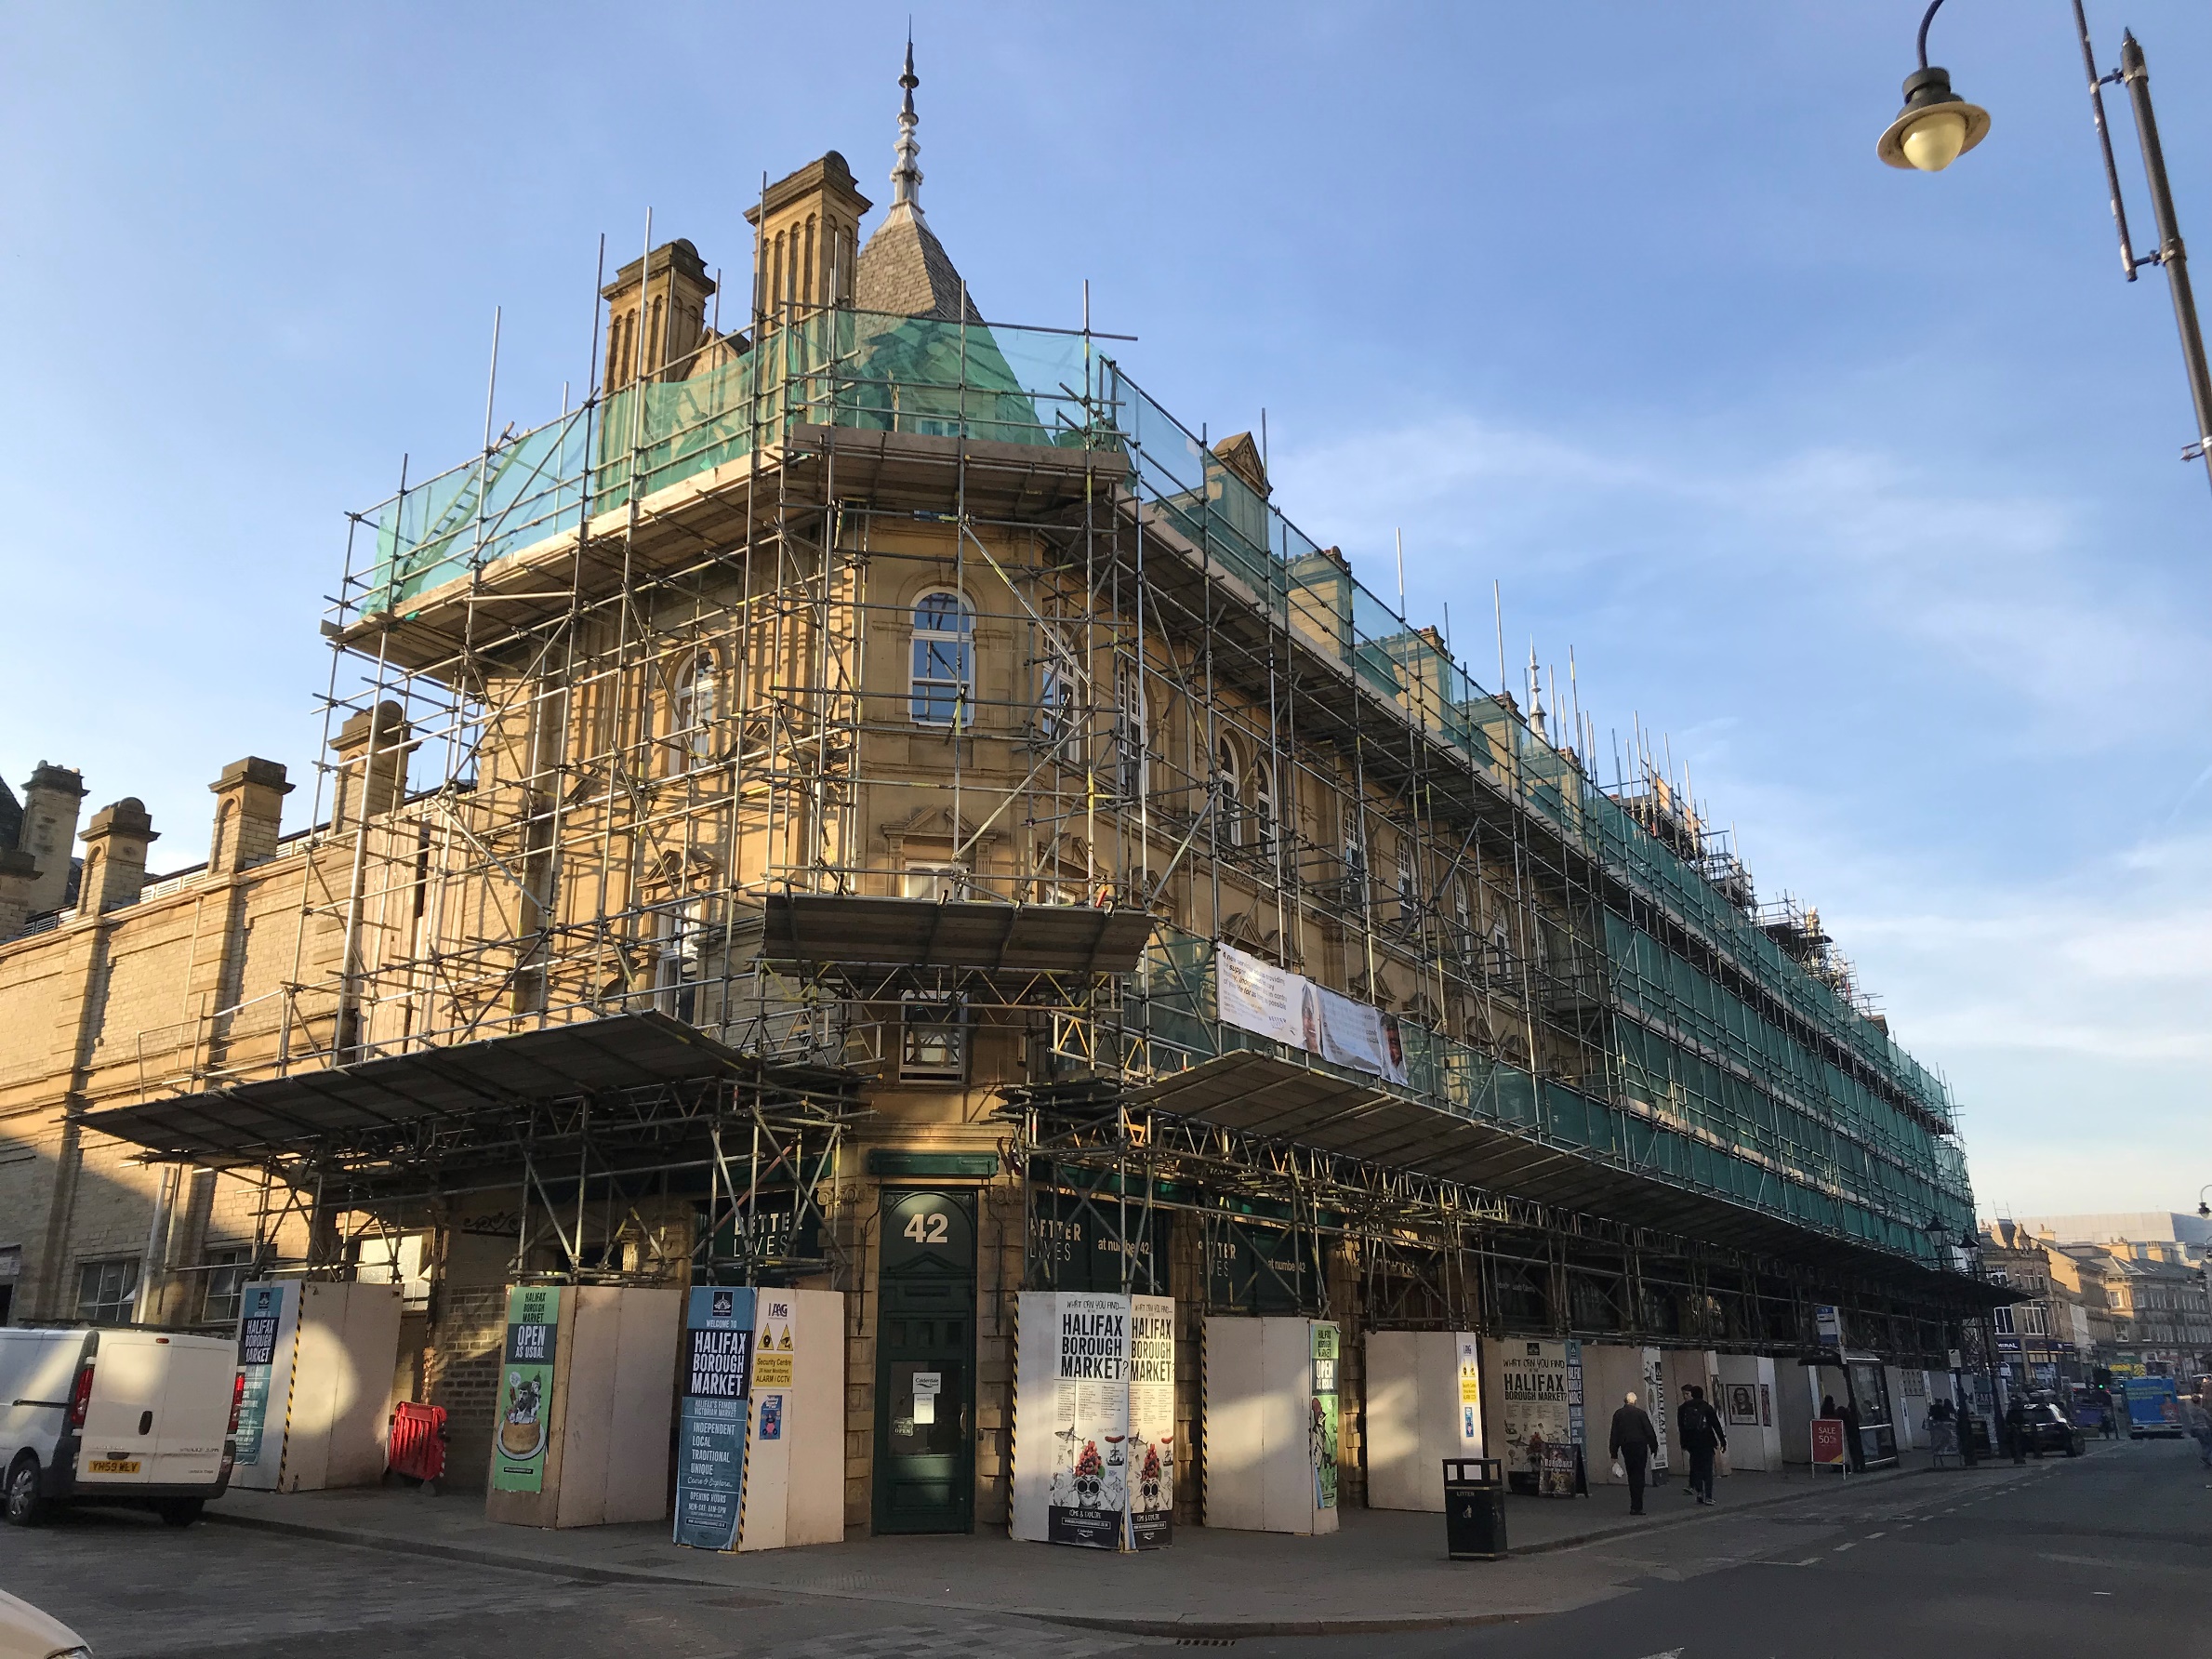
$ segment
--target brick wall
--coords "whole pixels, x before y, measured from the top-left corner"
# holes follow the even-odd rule
[[[459,1490],[481,1490],[485,1483],[498,1393],[505,1325],[506,1293],[502,1285],[438,1285],[433,1292],[430,1315],[430,1345],[422,1365],[427,1401],[445,1408],[448,1419],[448,1481]]]

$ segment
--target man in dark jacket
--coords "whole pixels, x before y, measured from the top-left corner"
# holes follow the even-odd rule
[[[1649,1458],[1660,1449],[1656,1429],[1648,1413],[1637,1404],[1636,1395],[1632,1391],[1624,1394],[1624,1401],[1612,1417],[1609,1453],[1621,1461],[1629,1487],[1632,1515],[1643,1515],[1646,1473]]]
[[[2023,1465],[2026,1460],[2028,1435],[2028,1419],[2025,1408],[2020,1397],[2016,1395],[2010,1400],[2003,1420],[2007,1437],[2009,1441],[2012,1459],[2016,1465]]]
[[[1715,1505],[1715,1469],[1716,1451],[1726,1446],[1725,1431],[1717,1413],[1704,1398],[1702,1388],[1694,1385],[1688,1387],[1685,1399],[1677,1413],[1679,1436],[1689,1460],[1689,1490],[1702,1506]]]

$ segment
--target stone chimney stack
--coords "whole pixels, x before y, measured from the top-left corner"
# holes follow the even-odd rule
[[[616,392],[640,378],[685,378],[691,371],[690,359],[709,335],[709,300],[717,289],[693,243],[678,238],[621,267],[602,293],[609,307],[604,388]]]
[[[860,220],[872,204],[859,193],[846,160],[834,150],[768,187],[759,204],[746,210],[746,218],[755,228],[755,312],[764,320],[802,319],[818,307],[852,305],[858,259]]]
[[[278,763],[250,756],[228,764],[209,790],[218,797],[217,816],[210,843],[209,870],[212,875],[231,875],[273,857],[279,841],[283,798],[295,788],[286,781],[286,769]]]
[[[151,843],[158,837],[141,800],[127,797],[96,813],[82,835],[86,850],[77,905],[78,914],[99,914],[137,901],[145,883],[147,853]]]
[[[350,829],[360,816],[375,817],[390,810],[406,796],[407,759],[416,746],[400,703],[387,700],[349,718],[341,727],[335,745],[339,760],[332,818],[333,830]]]
[[[28,898],[39,874],[36,861],[29,853],[18,848],[0,849],[0,943],[19,935],[32,911]]]
[[[86,794],[79,772],[41,762],[25,786],[20,846],[36,861],[36,875],[27,897],[28,914],[38,915],[60,909],[65,900],[82,803]]]

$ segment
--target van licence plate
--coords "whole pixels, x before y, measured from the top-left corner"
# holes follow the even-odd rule
[[[137,1459],[93,1459],[88,1462],[87,1472],[91,1474],[122,1475],[137,1474],[140,1469],[140,1461]]]

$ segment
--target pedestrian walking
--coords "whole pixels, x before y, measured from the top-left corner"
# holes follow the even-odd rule
[[[2207,1412],[2204,1405],[2192,1399],[2184,1402],[2189,1417],[2188,1426],[2191,1433],[2200,1445],[2201,1466],[2212,1469],[2212,1412]]]
[[[1632,1515],[1643,1516],[1646,1473],[1650,1459],[1659,1451],[1659,1439],[1649,1415],[1638,1405],[1636,1392],[1629,1391],[1612,1417],[1609,1449],[1609,1454],[1622,1468],[1629,1487]]]
[[[2027,1414],[2021,1400],[2016,1395],[2008,1405],[2003,1420],[2006,1432],[2009,1440],[2012,1460],[2017,1466],[2026,1463]]]
[[[1840,1408],[1839,1414],[1844,1424],[1847,1454],[1850,1470],[1855,1473],[1865,1473],[1864,1450],[1860,1432],[1860,1416],[1854,1401],[1848,1398]]]
[[[1715,1505],[1715,1453],[1726,1447],[1726,1433],[1716,1410],[1705,1400],[1702,1387],[1693,1385],[1686,1389],[1686,1398],[1677,1413],[1678,1434],[1689,1459],[1689,1488],[1701,1506]]]

